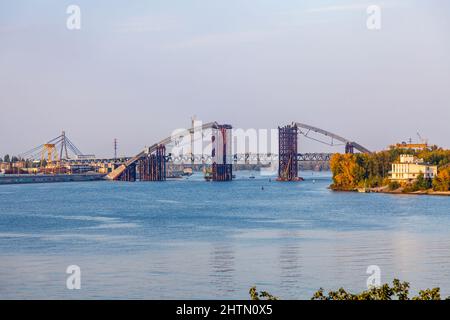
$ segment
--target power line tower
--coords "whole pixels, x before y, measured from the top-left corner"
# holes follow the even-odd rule
[[[117,160],[117,149],[118,143],[117,145],[117,140],[115,137],[114,142],[114,160]]]

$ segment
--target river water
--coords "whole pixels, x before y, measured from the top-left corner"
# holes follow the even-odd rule
[[[318,288],[336,289],[342,286],[355,291],[365,290],[368,266],[375,265],[381,269],[381,282],[391,281],[395,277],[410,282],[413,290],[440,285],[443,295],[450,295],[450,197],[346,193],[331,192],[327,188],[331,181],[329,173],[303,172],[304,183],[282,183],[255,174],[256,179],[249,179],[251,172],[238,172],[236,181],[225,183],[204,182],[199,175],[182,180],[159,183],[95,182],[13,185],[0,185],[0,298],[51,299],[201,299],[248,299],[248,289],[254,285],[284,299],[309,299]],[[66,289],[66,267],[77,264],[81,270],[81,290]]]

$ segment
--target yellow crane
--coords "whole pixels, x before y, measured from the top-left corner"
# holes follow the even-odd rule
[[[59,159],[55,144],[44,144],[42,151],[41,158],[41,168],[43,165],[44,161],[46,162],[46,166],[50,167],[55,166],[59,163]]]

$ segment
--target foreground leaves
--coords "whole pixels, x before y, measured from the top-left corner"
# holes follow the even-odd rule
[[[322,288],[315,292],[311,300],[441,300],[440,288],[420,290],[418,295],[411,298],[409,296],[409,292],[410,286],[408,282],[402,282],[398,279],[394,279],[391,286],[388,284],[384,284],[378,287],[372,287],[368,290],[358,293],[352,293],[345,290],[344,288],[340,288],[336,291],[329,291],[328,293],[324,293],[324,289]],[[265,291],[258,292],[255,286],[250,289],[249,293],[252,300],[277,300],[279,299]]]

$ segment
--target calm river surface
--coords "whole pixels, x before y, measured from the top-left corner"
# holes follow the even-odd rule
[[[394,276],[411,283],[413,289],[440,286],[444,295],[450,295],[450,197],[412,196],[331,192],[327,188],[331,181],[328,173],[302,172],[307,181],[299,183],[281,183],[256,175],[256,179],[249,179],[250,172],[238,172],[237,180],[229,183],[207,183],[198,175],[185,180],[160,183],[92,182],[0,186],[0,298],[52,299],[137,298],[160,299],[237,298],[248,299],[248,289],[254,285],[284,299],[307,299],[320,287],[336,289],[341,286],[354,290],[365,290],[368,265],[378,265],[381,269],[381,282],[391,281]],[[81,269],[81,290],[67,290],[66,285],[66,267],[77,264]]]

